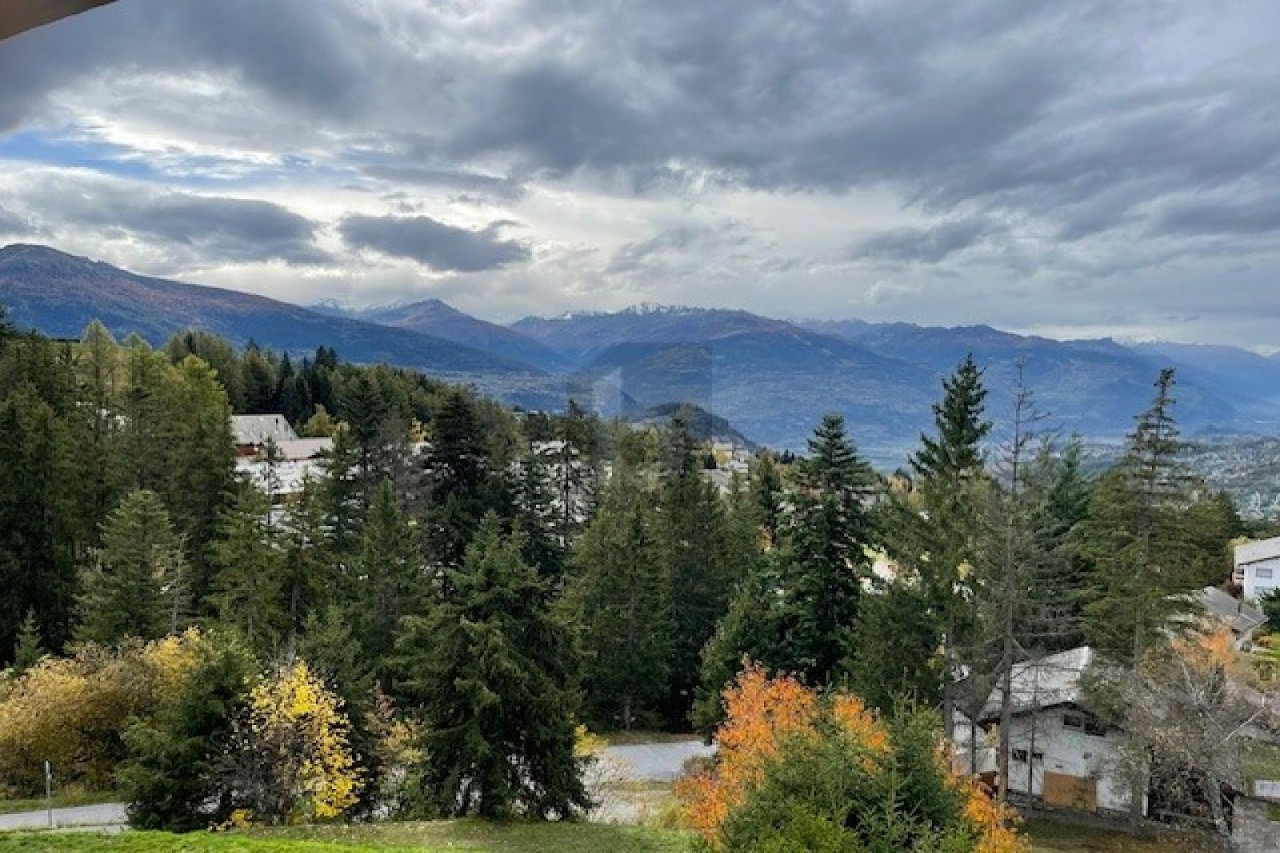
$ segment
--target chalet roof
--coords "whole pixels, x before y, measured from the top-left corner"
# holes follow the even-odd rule
[[[279,444],[288,441],[297,441],[299,438],[283,414],[258,414],[256,415],[233,415],[231,425],[235,442],[239,445],[258,445],[265,444],[269,438]]]
[[[1092,648],[1083,646],[1013,666],[1012,676],[1013,710],[1015,715],[1067,704],[1084,704],[1083,674],[1096,659]],[[977,721],[986,722],[997,719],[1000,713],[1001,690],[998,684],[992,691]]]
[[[1235,565],[1238,567],[1265,560],[1280,558],[1280,537],[1274,537],[1268,539],[1240,544],[1235,547]]]
[[[279,449],[284,459],[296,461],[316,459],[333,448],[333,438],[321,437],[319,438],[303,438],[278,442]]]
[[[1267,620],[1265,614],[1260,610],[1230,595],[1217,587],[1209,586],[1202,589],[1197,597],[1199,601],[1210,615],[1221,620],[1236,634],[1246,634],[1264,624]]]

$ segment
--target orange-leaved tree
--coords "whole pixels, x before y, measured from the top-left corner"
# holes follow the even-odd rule
[[[830,845],[837,850],[851,844],[914,847],[931,843],[981,853],[1013,853],[1026,847],[1012,827],[1011,813],[997,806],[979,787],[953,775],[936,726],[929,716],[909,711],[883,721],[856,696],[838,691],[824,697],[788,675],[772,677],[758,665],[748,665],[724,692],[725,721],[716,733],[718,752],[714,763],[676,783],[683,817],[712,850],[732,849],[744,843],[767,850]]]

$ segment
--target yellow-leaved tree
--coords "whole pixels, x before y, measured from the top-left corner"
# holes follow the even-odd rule
[[[223,787],[236,793],[242,809],[236,819],[271,824],[338,817],[356,803],[363,783],[350,746],[350,724],[341,707],[341,702],[303,662],[299,660],[253,688],[244,718],[239,721],[225,759]]]
[[[195,664],[194,646],[202,640],[195,630],[147,643],[132,643],[118,649],[83,643],[71,658],[46,657],[20,675],[0,685],[0,792],[27,797],[43,791],[43,764],[50,760],[60,786],[106,789],[125,754],[123,733],[130,718],[147,718],[157,706],[160,697],[172,694]]]

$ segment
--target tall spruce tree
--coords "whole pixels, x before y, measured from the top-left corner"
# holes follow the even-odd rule
[[[270,521],[271,508],[263,494],[248,483],[241,486],[235,505],[223,514],[218,538],[210,544],[210,561],[214,569],[212,602],[223,625],[236,628],[258,654],[268,656],[279,651],[290,630],[285,590],[286,556],[285,544],[279,531]]]
[[[863,584],[871,576],[871,561],[866,549],[875,539],[867,506],[875,487],[875,475],[847,437],[842,416],[827,414],[809,442],[809,455],[801,469],[801,492],[797,497],[794,518],[787,531],[783,565],[784,605],[790,627],[785,661],[779,662],[786,670],[803,674],[811,684],[829,684],[851,651]]]
[[[735,572],[746,568],[730,565],[727,552],[727,528],[724,507],[714,487],[702,478],[700,453],[686,424],[676,417],[663,435],[663,481],[659,496],[659,536],[662,563],[665,568],[671,630],[666,711],[668,725],[676,729],[687,726],[701,676],[701,652],[727,610],[736,580]]]
[[[1181,456],[1182,446],[1173,412],[1175,373],[1167,368],[1159,373],[1151,406],[1138,416],[1121,461],[1099,479],[1084,526],[1084,544],[1093,566],[1092,588],[1085,609],[1089,641],[1121,663],[1132,665],[1140,662],[1148,651],[1162,643],[1165,631],[1192,612],[1196,605],[1183,594],[1196,588],[1194,530],[1187,529],[1188,510],[1196,503]]]
[[[71,457],[67,431],[62,420],[31,384],[25,381],[6,399],[0,400],[0,468],[7,480],[0,490],[0,591],[0,660],[7,662],[21,623],[28,611],[34,610],[50,649],[58,650],[71,634],[76,582],[76,546],[72,499],[76,472]],[[20,350],[27,346],[25,341],[15,346]]]
[[[585,710],[589,723],[606,729],[656,725],[660,721],[666,693],[671,636],[670,606],[658,534],[658,520],[653,509],[634,488],[634,484],[615,483],[607,489],[604,503],[576,545],[571,559],[572,575],[563,602],[577,623],[583,658],[583,686]]]
[[[390,659],[402,619],[412,614],[420,615],[428,611],[435,593],[423,571],[420,549],[413,529],[396,499],[389,481],[384,480],[374,494],[364,533],[363,548],[359,558],[350,598],[350,620],[357,634],[366,659],[380,678],[389,680],[391,673]]]
[[[424,762],[416,770],[424,803],[437,814],[497,817],[520,813],[534,818],[569,817],[591,803],[581,778],[581,762],[573,755],[574,727],[569,688],[575,665],[568,629],[550,615],[543,586],[532,569],[521,560],[519,541],[502,535],[499,519],[490,513],[477,532],[460,570],[452,571],[452,594],[425,617],[408,617],[399,647],[405,675],[401,690],[423,723]]]
[[[761,558],[751,560],[746,577],[738,584],[726,614],[703,650],[695,720],[700,730],[707,731],[720,721],[720,690],[735,677],[745,658],[774,671],[794,674],[815,685],[828,685],[843,677],[853,655],[863,586],[871,577],[871,561],[866,550],[875,537],[868,505],[874,498],[877,478],[846,436],[843,418],[833,413],[825,417],[810,441],[810,454],[801,467],[799,489],[793,497],[795,507],[782,526],[777,544]]]
[[[78,633],[81,639],[110,644],[128,637],[150,640],[178,631],[186,624],[190,611],[188,570],[179,539],[170,521],[169,514],[158,496],[149,490],[137,490],[127,495],[104,522],[103,547],[95,564],[84,574],[83,589],[79,604],[82,620]]]
[[[891,540],[893,555],[918,575],[933,619],[935,636],[943,654],[944,724],[949,729],[954,716],[954,679],[959,675],[958,647],[969,639],[970,616],[965,589],[974,558],[978,527],[976,505],[986,480],[981,444],[993,426],[984,418],[986,391],[982,371],[970,354],[943,383],[943,400],[934,406],[935,435],[921,435],[921,449],[909,460],[915,479],[917,502],[898,507],[897,522]]]

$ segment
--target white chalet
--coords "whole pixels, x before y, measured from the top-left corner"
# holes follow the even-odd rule
[[[1244,598],[1256,601],[1268,593],[1280,587],[1280,537],[1274,537],[1269,539],[1241,544],[1235,547],[1234,566],[1234,580],[1242,586]]]
[[[1093,811],[1128,812],[1131,796],[1129,781],[1117,770],[1117,758],[1127,739],[1121,730],[1102,724],[1089,710],[1081,679],[1095,659],[1094,651],[1086,646],[1015,665],[1012,676],[1013,715],[1010,733],[1010,789],[1053,806]],[[991,780],[997,770],[998,725],[1000,714],[1000,686],[995,687],[972,729],[966,720],[956,727],[958,770],[969,772],[969,737],[977,739],[977,774]],[[1144,795],[1143,810],[1148,806]]]

